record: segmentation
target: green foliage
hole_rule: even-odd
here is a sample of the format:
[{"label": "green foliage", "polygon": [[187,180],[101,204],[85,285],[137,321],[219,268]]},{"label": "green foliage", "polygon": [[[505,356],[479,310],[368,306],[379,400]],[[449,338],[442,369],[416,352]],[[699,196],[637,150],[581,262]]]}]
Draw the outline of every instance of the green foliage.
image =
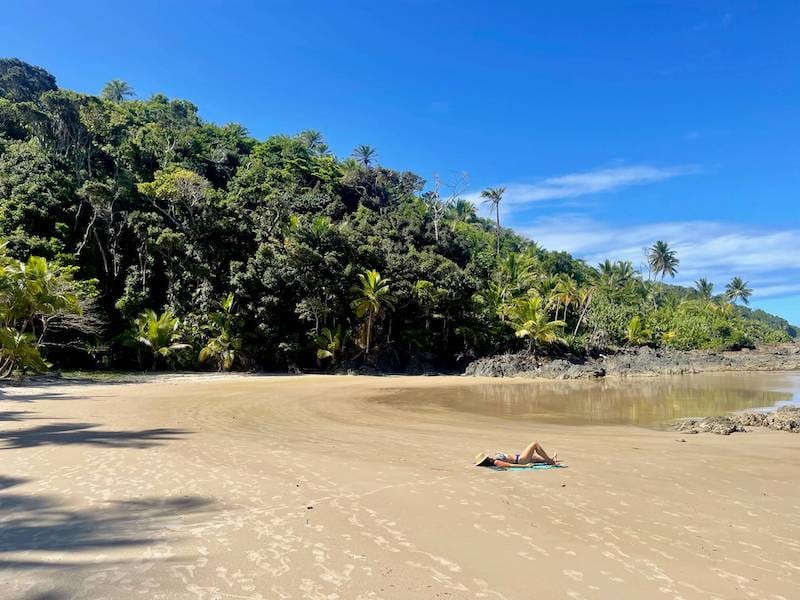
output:
[{"label": "green foliage", "polygon": [[52,265],[44,257],[32,256],[25,261],[18,261],[7,255],[5,245],[0,245],[0,378],[8,377],[13,371],[36,372],[45,370],[46,364],[41,355],[41,350],[48,342],[48,332],[62,320],[72,315],[77,316],[82,315],[83,309],[78,299],[79,294],[88,298],[93,292],[91,282],[81,285],[73,280],[74,268]]},{"label": "green foliage", "polygon": [[[375,149],[365,144],[344,160],[332,155],[320,132],[310,130],[256,141],[239,124],[217,125],[201,120],[193,103],[160,95],[137,100],[126,82],[112,80],[100,98],[57,89],[53,76],[13,58],[0,61],[0,238],[7,246],[0,289],[1,324],[24,336],[6,340],[20,354],[32,335],[39,352],[57,366],[92,360],[101,354],[107,366],[128,368],[135,355],[118,342],[134,320],[138,347],[158,362],[194,361],[194,354],[180,351],[185,343],[201,349],[199,359],[223,370],[250,367],[270,369],[361,359],[402,368],[417,357],[451,369],[472,357],[516,347],[515,330],[535,348],[569,330],[573,348],[626,344],[632,318],[654,333],[648,343],[686,347],[726,347],[783,338],[793,330],[785,321],[743,307],[717,308],[709,287],[693,291],[662,283],[678,269],[678,257],[665,241],[654,243],[648,261],[657,281],[644,280],[629,262],[605,262],[595,268],[562,252],[550,252],[505,228],[498,222],[505,189],[486,189],[482,195],[494,215],[486,220],[457,191],[442,200],[438,190],[459,188],[436,179],[428,187],[420,176],[379,166]],[[743,281],[730,301],[745,303],[750,291]],[[688,298],[703,300],[703,306],[684,307]],[[161,316],[147,309],[164,306]]]},{"label": "green foliage", "polygon": [[548,315],[544,308],[542,298],[536,294],[516,301],[510,311],[510,321],[514,329],[515,335],[528,341],[528,350],[533,351],[540,346],[558,343],[566,343],[561,333],[565,325],[565,321],[555,320],[550,320]]},{"label": "green foliage", "polygon": [[726,286],[725,293],[725,298],[733,304],[740,300],[745,304],[749,304],[749,298],[752,294],[752,290],[746,286],[749,284],[737,276],[732,279]]},{"label": "green foliage", "polygon": [[329,360],[333,365],[338,361],[346,343],[346,334],[340,325],[333,328],[324,327],[314,340],[317,350],[316,354],[318,361]]},{"label": "green foliage", "polygon": [[191,347],[187,344],[182,342],[180,329],[182,324],[180,319],[167,309],[160,316],[154,311],[149,309],[142,312],[135,320],[130,334],[133,341],[147,349],[152,355],[152,369],[155,370],[160,358],[168,359],[181,350]]},{"label": "green foliage", "polygon": [[57,89],[55,78],[45,70],[39,67],[33,66],[15,58],[0,59],[0,96],[15,102],[26,102],[35,101],[44,92]]},{"label": "green foliage", "polygon": [[628,344],[636,346],[644,345],[650,342],[652,335],[652,331],[646,328],[641,317],[637,315],[631,319],[628,325],[625,338]]},{"label": "green foliage", "polygon": [[115,103],[120,103],[135,95],[133,88],[125,82],[121,80],[116,79],[110,81],[106,84],[101,92],[100,96],[105,99]]},{"label": "green foliage", "polygon": [[367,270],[358,274],[359,285],[353,287],[352,291],[355,295],[352,305],[357,317],[365,319],[365,326],[362,337],[366,354],[369,355],[373,323],[379,318],[385,310],[394,310],[395,304],[395,297],[390,289],[389,280],[383,278],[377,270]]},{"label": "green foliage", "polygon": [[210,323],[207,328],[211,336],[199,353],[198,359],[202,364],[212,360],[220,371],[229,371],[233,369],[236,363],[241,357],[243,342],[243,338],[236,333],[236,316],[233,310],[234,304],[234,293],[230,293],[219,302],[219,310],[212,312],[209,316]]}]

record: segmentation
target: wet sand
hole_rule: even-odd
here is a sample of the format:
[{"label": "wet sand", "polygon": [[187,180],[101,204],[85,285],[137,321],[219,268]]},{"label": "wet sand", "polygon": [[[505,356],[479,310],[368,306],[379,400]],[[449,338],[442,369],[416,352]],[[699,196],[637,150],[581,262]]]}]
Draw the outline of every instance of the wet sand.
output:
[{"label": "wet sand", "polygon": [[[795,598],[800,587],[800,436],[760,429],[732,436],[686,435],[629,426],[535,423],[455,409],[442,400],[458,390],[488,382],[467,378],[234,377],[188,378],[126,385],[45,385],[0,389],[0,588],[3,598],[54,600],[65,598],[316,599],[419,598]],[[476,451],[514,450],[534,438],[566,459],[569,469],[501,473],[469,466]],[[395,400],[400,389],[432,400],[433,409],[420,409]],[[532,385],[511,380],[500,385]]]}]

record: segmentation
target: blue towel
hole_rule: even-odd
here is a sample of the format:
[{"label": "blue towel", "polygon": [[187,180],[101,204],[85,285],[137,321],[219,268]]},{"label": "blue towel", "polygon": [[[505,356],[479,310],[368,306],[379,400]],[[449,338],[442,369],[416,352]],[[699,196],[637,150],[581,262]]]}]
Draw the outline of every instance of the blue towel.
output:
[{"label": "blue towel", "polygon": [[490,467],[493,469],[499,471],[529,470],[542,470],[562,468],[567,468],[567,465],[562,464],[552,465],[544,463],[539,464],[535,464],[523,466],[505,467]]}]

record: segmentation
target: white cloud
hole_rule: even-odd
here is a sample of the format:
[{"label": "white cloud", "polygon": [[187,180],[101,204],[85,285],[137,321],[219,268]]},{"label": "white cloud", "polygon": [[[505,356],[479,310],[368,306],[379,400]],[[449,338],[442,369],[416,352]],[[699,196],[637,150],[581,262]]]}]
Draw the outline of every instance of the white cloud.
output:
[{"label": "white cloud", "polygon": [[531,227],[515,227],[545,248],[553,250],[565,250],[594,264],[608,258],[612,260],[631,260],[636,267],[644,263],[644,249],[660,239],[667,241],[676,251],[681,262],[675,282],[689,285],[699,277],[706,277],[715,282],[719,289],[733,276],[740,276],[750,281],[756,298],[785,296],[800,291],[800,229],[763,230],[714,222],[700,221],[651,223],[621,227],[599,222],[576,215],[563,214],[558,216],[539,219]]},{"label": "white cloud", "polygon": [[[569,199],[592,194],[611,191],[626,187],[650,183],[699,172],[698,168],[691,166],[665,167],[655,167],[644,165],[602,169],[547,178],[539,182],[531,184],[521,183],[507,183],[504,198],[504,205],[524,204],[549,200]],[[474,202],[480,202],[480,191],[467,194],[467,198]]]}]

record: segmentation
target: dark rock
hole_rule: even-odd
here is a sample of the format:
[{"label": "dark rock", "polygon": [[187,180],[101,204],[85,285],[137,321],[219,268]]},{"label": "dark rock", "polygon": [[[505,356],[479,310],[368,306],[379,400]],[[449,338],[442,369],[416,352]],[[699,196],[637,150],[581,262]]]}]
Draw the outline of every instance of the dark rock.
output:
[{"label": "dark rock", "polygon": [[681,419],[675,426],[675,430],[687,433],[699,433],[706,432],[724,435],[728,435],[735,432],[746,432],[745,428],[740,424],[730,417],[722,416],[713,416],[713,417]]},{"label": "dark rock", "polygon": [[763,371],[800,370],[800,343],[787,343],[746,350],[720,352],[700,351],[657,350],[649,347],[619,349],[613,352],[582,358],[571,357],[551,359],[536,357],[529,353],[506,354],[481,358],[470,363],[465,370],[465,375],[497,377],[518,377],[560,379],[574,379],[610,376],[652,376],[686,374],[713,371]]}]

